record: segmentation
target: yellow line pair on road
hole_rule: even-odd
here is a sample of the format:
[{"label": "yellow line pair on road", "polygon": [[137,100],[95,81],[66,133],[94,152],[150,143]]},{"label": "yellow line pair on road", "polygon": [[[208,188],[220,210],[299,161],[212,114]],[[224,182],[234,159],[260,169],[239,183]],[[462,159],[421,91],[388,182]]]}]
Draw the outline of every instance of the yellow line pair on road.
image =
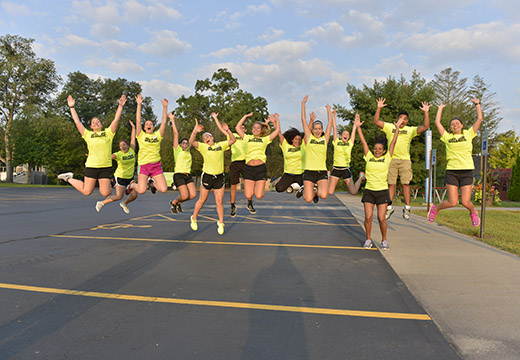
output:
[{"label": "yellow line pair on road", "polygon": [[[367,250],[362,247],[360,246],[353,247],[347,246],[315,245],[296,244],[256,243],[246,243],[230,242],[218,241],[186,240],[164,239],[140,238],[108,237],[110,236],[94,236],[72,235],[49,235],[50,237],[65,238],[93,239],[102,240],[136,241],[147,242],[156,242],[179,243],[215,245],[224,245],[247,246],[285,247],[302,248],[334,249],[353,250]],[[372,248],[368,250],[376,251],[376,248]]]},{"label": "yellow line pair on road", "polygon": [[243,309],[290,312],[310,314],[363,317],[411,320],[432,320],[427,314],[398,313],[335,309],[273,305],[236,302],[196,300],[172,298],[120,294],[96,292],[63,289],[21,285],[4,283],[0,283],[0,289],[6,289],[55,294],[110,299],[116,300],[137,301],[186,305],[191,305],[217,307]]}]

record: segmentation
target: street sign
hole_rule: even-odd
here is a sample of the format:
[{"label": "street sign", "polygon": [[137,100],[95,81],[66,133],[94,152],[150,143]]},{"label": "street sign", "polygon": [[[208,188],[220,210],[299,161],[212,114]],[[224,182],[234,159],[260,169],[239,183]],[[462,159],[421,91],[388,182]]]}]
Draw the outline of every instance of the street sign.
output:
[{"label": "street sign", "polygon": [[428,170],[430,169],[430,152],[432,149],[432,131],[428,129],[425,133],[425,169]]},{"label": "street sign", "polygon": [[481,152],[482,156],[486,156],[488,153],[488,130],[486,129],[485,128],[482,132],[482,145]]},{"label": "street sign", "polygon": [[432,149],[432,165],[436,165],[436,149]]}]

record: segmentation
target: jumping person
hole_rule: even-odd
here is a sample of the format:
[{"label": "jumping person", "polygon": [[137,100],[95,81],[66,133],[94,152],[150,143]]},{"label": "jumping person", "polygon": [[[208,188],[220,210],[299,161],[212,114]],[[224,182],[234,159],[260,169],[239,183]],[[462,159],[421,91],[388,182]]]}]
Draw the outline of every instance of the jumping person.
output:
[{"label": "jumping person", "polygon": [[179,192],[178,197],[170,202],[170,209],[172,213],[182,212],[181,203],[196,198],[196,188],[193,179],[191,175],[192,157],[189,147],[189,139],[184,138],[179,141],[178,137],[179,137],[177,128],[175,122],[175,115],[171,113],[167,115],[171,121],[173,133],[173,149],[175,165],[173,178],[175,186]]},{"label": "jumping person", "polygon": [[[276,123],[275,115],[270,114],[266,122],[264,123],[256,121],[253,125],[251,135],[245,133],[242,129],[242,125],[247,118],[252,116],[253,112],[243,116],[235,128],[237,133],[244,140],[246,151],[246,155],[244,171],[244,194],[248,202],[247,207],[251,214],[256,214],[253,204],[253,195],[258,199],[262,199],[265,194],[265,185],[267,178],[266,154],[265,153],[266,148],[279,133],[279,124]],[[273,123],[275,128],[269,135],[269,122]]]},{"label": "jumping person", "polygon": [[[236,141],[231,147],[231,161],[229,170],[230,178],[230,203],[231,209],[230,216],[235,217],[237,212],[236,201],[236,197],[238,185],[240,181],[240,175],[244,176],[244,171],[246,155],[246,150],[245,143],[239,135],[238,133],[233,133],[234,138],[235,136]],[[246,128],[243,123],[241,126],[242,131],[246,133]]]},{"label": "jumping person", "polygon": [[441,141],[446,144],[446,153],[447,163],[445,179],[448,193],[448,199],[443,202],[438,206],[432,205],[429,210],[428,215],[428,221],[433,222],[437,214],[441,210],[457,206],[458,202],[458,193],[460,189],[461,203],[469,212],[472,221],[472,225],[476,227],[480,224],[478,212],[474,208],[471,198],[474,164],[472,156],[472,140],[476,135],[483,119],[481,104],[479,99],[472,98],[471,101],[476,105],[477,119],[475,122],[468,130],[464,130],[461,118],[453,118],[450,122],[450,128],[453,133],[448,133],[444,128],[441,122],[442,111],[445,106],[444,104],[439,105],[435,121],[435,124],[441,136]]},{"label": "jumping person", "polygon": [[344,179],[348,189],[351,194],[354,195],[358,193],[361,183],[365,178],[365,174],[360,172],[358,179],[354,184],[352,174],[350,170],[351,154],[355,139],[356,129],[355,123],[352,130],[352,137],[350,137],[350,133],[346,130],[342,131],[341,137],[338,137],[336,118],[336,110],[332,110],[333,130],[333,142],[332,142],[334,150],[333,167],[329,179],[328,194],[333,195],[338,182],[340,178]]},{"label": "jumping person", "polygon": [[193,214],[190,218],[192,230],[198,231],[197,217],[212,190],[214,194],[219,220],[217,222],[217,231],[221,236],[224,232],[224,212],[223,201],[225,184],[224,173],[224,151],[228,149],[236,140],[226,123],[220,124],[216,116],[214,116],[215,122],[219,130],[227,136],[227,140],[215,143],[211,133],[205,132],[202,136],[202,143],[195,140],[196,135],[203,130],[203,126],[198,123],[197,119],[195,119],[195,126],[190,136],[189,143],[197,149],[203,157],[203,163],[201,185],[199,193],[199,198],[195,205]]},{"label": "jumping person", "polygon": [[[388,173],[388,178],[390,202],[387,208],[386,219],[390,218],[394,211],[392,201],[396,192],[397,177],[399,176],[403,189],[403,193],[405,204],[403,211],[403,218],[409,221],[411,210],[410,204],[411,202],[411,196],[410,183],[413,177],[410,154],[410,145],[413,138],[423,133],[430,127],[429,114],[430,103],[426,102],[422,102],[420,109],[424,112],[424,121],[422,125],[418,126],[406,126],[409,120],[407,111],[399,111],[397,118],[403,118],[402,124],[399,130],[399,135]],[[384,98],[377,99],[377,109],[374,118],[374,122],[386,135],[387,140],[390,142],[393,138],[396,128],[394,124],[381,121],[380,116],[381,109],[387,105]]]},{"label": "jumping person", "polygon": [[111,195],[111,183],[110,179],[112,174],[112,143],[122,111],[127,99],[123,93],[118,101],[118,107],[114,119],[108,128],[103,129],[101,121],[96,117],[92,118],[90,124],[92,131],[86,129],[80,120],[75,108],[75,100],[69,94],[67,101],[74,122],[79,132],[87,144],[88,150],[88,154],[85,166],[85,172],[84,181],[74,179],[72,172],[63,173],[58,175],[58,179],[67,182],[84,195],[89,196],[93,191],[97,180],[98,181],[100,194],[105,197]]},{"label": "jumping person", "polygon": [[105,200],[96,202],[96,210],[99,212],[103,206],[111,202],[118,201],[122,199],[125,193],[130,193],[126,200],[119,203],[124,212],[128,214],[130,211],[127,206],[131,202],[137,198],[137,192],[128,188],[133,180],[134,176],[136,157],[135,149],[136,145],[135,134],[135,126],[130,120],[129,122],[132,128],[130,140],[130,145],[127,140],[121,140],[119,143],[120,150],[112,155],[112,159],[116,160],[118,165],[114,174],[115,180],[115,184],[114,186],[117,194],[108,196]]},{"label": "jumping person", "polygon": [[[371,235],[374,207],[377,207],[377,216],[382,237],[381,247],[384,251],[389,249],[388,242],[386,237],[387,233],[386,210],[388,204],[390,200],[387,179],[390,164],[394,151],[395,146],[400,132],[396,131],[387,152],[387,140],[385,136],[381,134],[375,138],[375,143],[372,154],[369,148],[362,133],[360,119],[358,114],[356,114],[354,123],[357,129],[361,143],[362,141],[364,152],[364,159],[366,162],[366,168],[365,172],[367,181],[362,199],[364,206],[365,217],[364,222],[366,234],[366,240],[364,244],[364,248],[372,248],[372,242]],[[405,120],[403,117],[399,117],[396,124],[396,128],[399,128]]]},{"label": "jumping person", "polygon": [[[295,190],[299,190],[303,185],[304,161],[304,153],[302,143],[303,135],[298,129],[291,127],[283,133],[279,133],[278,135],[284,159],[284,172],[282,176],[276,184],[275,188],[277,192],[283,192],[289,189]],[[275,120],[279,123],[279,118],[277,115]]]},{"label": "jumping person", "polygon": [[[301,106],[301,119],[304,131],[305,163],[303,195],[305,201],[309,203],[310,201],[318,202],[319,198],[325,199],[328,194],[328,176],[326,164],[327,151],[328,143],[330,136],[332,124],[331,115],[331,107],[327,105],[328,124],[324,133],[323,128],[323,123],[316,119],[316,114],[311,111],[309,123],[307,123],[305,106],[309,96],[307,94],[302,101]],[[301,188],[297,195],[301,197]],[[314,188],[316,184],[317,189]]]},{"label": "jumping person", "polygon": [[150,120],[145,120],[144,125],[144,132],[141,123],[141,109],[144,98],[140,94],[136,96],[137,107],[136,112],[136,130],[137,140],[139,145],[138,162],[139,167],[138,182],[130,185],[131,189],[135,190],[141,194],[146,192],[148,185],[148,179],[150,178],[154,181],[150,186],[157,190],[162,193],[167,192],[167,187],[162,168],[160,152],[160,144],[163,137],[166,125],[168,100],[164,99],[161,102],[163,106],[162,119],[161,124],[158,130],[154,132],[154,123]]}]

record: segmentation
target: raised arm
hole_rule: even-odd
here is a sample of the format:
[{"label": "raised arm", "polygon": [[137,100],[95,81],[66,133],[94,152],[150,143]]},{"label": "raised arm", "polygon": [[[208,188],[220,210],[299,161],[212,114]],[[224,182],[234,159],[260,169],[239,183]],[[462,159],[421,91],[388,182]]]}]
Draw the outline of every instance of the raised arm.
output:
[{"label": "raised arm", "polygon": [[163,99],[161,102],[161,103],[163,106],[162,117],[161,124],[159,128],[159,132],[162,138],[164,136],[164,132],[166,127],[167,117],[168,109],[167,111],[168,105],[168,101],[167,99]]},{"label": "raised arm", "polygon": [[308,99],[309,95],[306,95],[303,99],[301,103],[301,119],[304,132],[304,140],[306,145],[308,141],[311,133],[311,131],[309,125],[307,122],[306,117],[306,103]]},{"label": "raised arm", "polygon": [[242,131],[242,128],[241,128],[247,118],[252,116],[253,115],[252,111],[251,113],[245,114],[240,120],[236,126],[235,129],[239,136],[243,139],[245,135],[244,131]]},{"label": "raised arm", "polygon": [[175,149],[177,148],[179,144],[178,139],[179,141],[178,131],[175,122],[175,116],[173,112],[168,114],[168,118],[170,119],[172,125],[173,137],[173,148]]},{"label": "raised arm", "polygon": [[472,98],[471,101],[475,104],[476,108],[477,115],[477,119],[473,125],[473,129],[475,133],[477,133],[481,124],[483,120],[483,118],[481,104],[480,100],[475,98]]},{"label": "raised arm", "polygon": [[435,120],[435,124],[439,132],[441,137],[442,137],[445,131],[445,130],[441,122],[442,112],[443,108],[447,105],[443,104],[438,105],[438,109]]},{"label": "raised arm", "polygon": [[354,126],[357,130],[359,135],[360,140],[363,146],[364,154],[365,155],[367,155],[369,151],[369,148],[367,143],[365,139],[362,131],[361,126],[364,122],[362,122],[361,123],[359,114],[356,114],[354,122]]},{"label": "raised arm", "polygon": [[279,114],[277,113],[275,113],[275,120],[277,123],[277,125],[280,130],[278,133],[278,136],[280,144],[282,144],[285,138],[284,137],[281,131],[281,127],[279,118]]},{"label": "raised arm", "polygon": [[386,99],[381,97],[377,101],[377,108],[376,112],[374,116],[374,124],[380,128],[382,129],[384,126],[384,122],[380,120],[380,113],[382,108],[388,105],[386,104],[385,103]]},{"label": "raised arm", "polygon": [[82,136],[83,136],[85,129],[84,125],[81,122],[77,113],[75,109],[75,101],[70,94],[67,99],[67,102],[70,109],[73,120],[77,128],[81,135]]},{"label": "raised arm", "polygon": [[427,102],[422,102],[422,106],[420,108],[424,113],[424,123],[417,128],[417,133],[420,134],[424,132],[429,129],[430,126],[429,111],[431,105]]},{"label": "raised arm", "polygon": [[392,158],[394,152],[395,146],[396,143],[399,135],[399,131],[398,130],[403,121],[404,121],[402,117],[400,117],[398,121],[395,123],[396,129],[395,127],[396,130],[393,137],[388,149],[389,154]]},{"label": "raised arm", "polygon": [[325,136],[326,142],[327,144],[330,138],[332,126],[332,116],[331,109],[330,105],[327,104],[327,110],[328,120],[327,127],[325,131]]},{"label": "raised arm", "polygon": [[270,141],[272,141],[280,134],[280,130],[279,121],[277,121],[278,114],[276,113],[271,115],[269,115],[268,120],[269,120],[273,123],[274,127],[274,131],[270,133]]},{"label": "raised arm", "polygon": [[114,133],[117,131],[118,123],[122,114],[123,107],[128,99],[126,97],[123,93],[118,101],[118,108],[115,115],[114,119],[111,124],[110,127],[112,132]]},{"label": "raised arm", "polygon": [[136,99],[137,106],[136,111],[136,136],[139,136],[142,130],[141,117],[141,110],[143,99],[142,94],[138,94],[135,99]]},{"label": "raised arm", "polygon": [[[221,124],[218,119],[218,113],[212,113],[211,115],[217,127],[224,135],[228,137],[229,136],[234,137],[231,132],[231,136],[224,128]],[[229,130],[228,126],[226,125],[227,130]]]},{"label": "raised arm", "polygon": [[[357,130],[356,122],[354,122],[353,127],[351,132],[350,141],[351,141],[353,145],[354,144],[356,135],[356,128]],[[356,114],[357,117],[359,117],[359,114]]]},{"label": "raised arm", "polygon": [[189,141],[190,145],[195,146],[193,147],[198,148],[199,144],[195,139],[197,134],[198,133],[199,133],[203,130],[203,126],[199,124],[197,119],[195,117],[195,126],[190,136]]},{"label": "raised arm", "polygon": [[236,141],[236,139],[233,134],[229,127],[226,123],[223,123],[219,126],[221,127],[221,131],[227,136],[228,140],[228,144],[229,146],[233,145]]},{"label": "raised arm", "polygon": [[338,137],[337,129],[336,116],[336,109],[332,110],[332,120],[333,136],[333,140],[336,141]]},{"label": "raised arm", "polygon": [[131,132],[130,143],[130,148],[135,151],[136,145],[136,128],[133,122],[131,121],[129,121],[130,124],[132,128]]}]

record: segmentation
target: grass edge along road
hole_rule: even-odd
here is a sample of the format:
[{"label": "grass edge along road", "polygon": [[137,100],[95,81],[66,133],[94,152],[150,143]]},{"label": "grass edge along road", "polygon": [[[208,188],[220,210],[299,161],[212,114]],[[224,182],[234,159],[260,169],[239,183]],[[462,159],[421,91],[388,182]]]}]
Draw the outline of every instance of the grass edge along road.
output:
[{"label": "grass edge along road", "polygon": [[[486,211],[485,218],[485,230],[483,239],[479,238],[480,231],[480,227],[472,227],[468,210],[448,210],[439,212],[435,219],[436,223],[446,226],[455,231],[472,237],[482,241],[494,247],[508,252],[520,257],[520,236],[518,236],[518,224],[520,224],[520,209],[517,211]],[[425,217],[427,214],[426,210],[414,210],[412,213]],[[480,216],[480,208],[476,207],[479,211]]]}]

